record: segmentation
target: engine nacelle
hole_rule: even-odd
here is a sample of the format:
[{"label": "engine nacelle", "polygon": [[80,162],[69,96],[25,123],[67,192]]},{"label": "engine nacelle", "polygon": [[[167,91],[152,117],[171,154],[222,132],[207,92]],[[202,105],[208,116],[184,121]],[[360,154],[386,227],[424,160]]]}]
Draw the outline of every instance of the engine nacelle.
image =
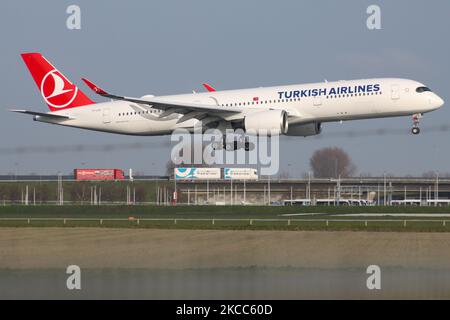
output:
[{"label": "engine nacelle", "polygon": [[275,135],[286,134],[288,131],[289,124],[288,123],[288,116],[286,111],[282,110],[268,110],[251,114],[245,117],[244,122],[244,130],[247,132],[255,131],[256,135],[262,133]]},{"label": "engine nacelle", "polygon": [[321,123],[317,122],[313,123],[301,124],[293,124],[289,125],[289,128],[287,134],[289,136],[301,136],[305,137],[310,136],[317,135],[321,133],[322,129]]}]

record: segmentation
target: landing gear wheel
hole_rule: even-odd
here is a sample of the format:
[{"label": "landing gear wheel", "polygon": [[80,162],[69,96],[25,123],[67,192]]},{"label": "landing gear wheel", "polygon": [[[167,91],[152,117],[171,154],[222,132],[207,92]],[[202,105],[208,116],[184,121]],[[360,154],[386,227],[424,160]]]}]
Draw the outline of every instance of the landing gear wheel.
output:
[{"label": "landing gear wheel", "polygon": [[411,133],[412,131],[412,134],[416,135],[420,134],[420,128],[418,127],[413,127]]},{"label": "landing gear wheel", "polygon": [[420,119],[422,118],[422,114],[414,114],[412,118],[413,122],[413,127],[411,131],[413,135],[418,135],[420,132],[419,123],[420,125]]}]

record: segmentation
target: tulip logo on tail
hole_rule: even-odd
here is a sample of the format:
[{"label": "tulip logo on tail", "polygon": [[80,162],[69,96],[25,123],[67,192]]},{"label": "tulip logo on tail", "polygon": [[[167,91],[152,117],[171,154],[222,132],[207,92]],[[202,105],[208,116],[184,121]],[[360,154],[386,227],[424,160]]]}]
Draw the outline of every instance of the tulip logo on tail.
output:
[{"label": "tulip logo on tail", "polygon": [[44,99],[47,103],[49,105],[55,108],[64,108],[68,106],[73,102],[77,95],[78,88],[62,75],[58,70],[54,69],[46,74],[42,80],[40,90]]}]

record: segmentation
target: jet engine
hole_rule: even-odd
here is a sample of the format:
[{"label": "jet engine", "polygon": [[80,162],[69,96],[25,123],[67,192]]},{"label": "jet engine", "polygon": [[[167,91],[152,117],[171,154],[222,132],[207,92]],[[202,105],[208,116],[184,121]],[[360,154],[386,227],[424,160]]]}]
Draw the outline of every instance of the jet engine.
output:
[{"label": "jet engine", "polygon": [[322,130],[322,124],[318,122],[313,122],[315,123],[299,124],[293,124],[289,125],[288,131],[286,135],[291,136],[302,136],[304,137],[316,135],[320,134]]},{"label": "jet engine", "polygon": [[288,131],[288,116],[286,111],[282,110],[268,110],[251,114],[245,117],[244,122],[244,130],[249,133],[252,133],[252,131],[257,134],[270,134],[275,135],[286,134]]}]

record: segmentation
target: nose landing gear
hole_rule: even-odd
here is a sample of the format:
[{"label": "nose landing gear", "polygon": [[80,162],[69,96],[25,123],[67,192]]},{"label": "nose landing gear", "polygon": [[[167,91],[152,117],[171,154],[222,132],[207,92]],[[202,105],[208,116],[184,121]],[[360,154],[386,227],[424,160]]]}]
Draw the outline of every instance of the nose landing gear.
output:
[{"label": "nose landing gear", "polygon": [[414,114],[412,120],[413,118],[413,129],[412,127],[411,131],[413,135],[417,135],[420,134],[420,130],[419,125],[421,117],[422,119],[422,114]]},{"label": "nose landing gear", "polygon": [[420,128],[418,127],[413,127],[411,131],[412,131],[412,134],[416,135],[420,134]]}]

